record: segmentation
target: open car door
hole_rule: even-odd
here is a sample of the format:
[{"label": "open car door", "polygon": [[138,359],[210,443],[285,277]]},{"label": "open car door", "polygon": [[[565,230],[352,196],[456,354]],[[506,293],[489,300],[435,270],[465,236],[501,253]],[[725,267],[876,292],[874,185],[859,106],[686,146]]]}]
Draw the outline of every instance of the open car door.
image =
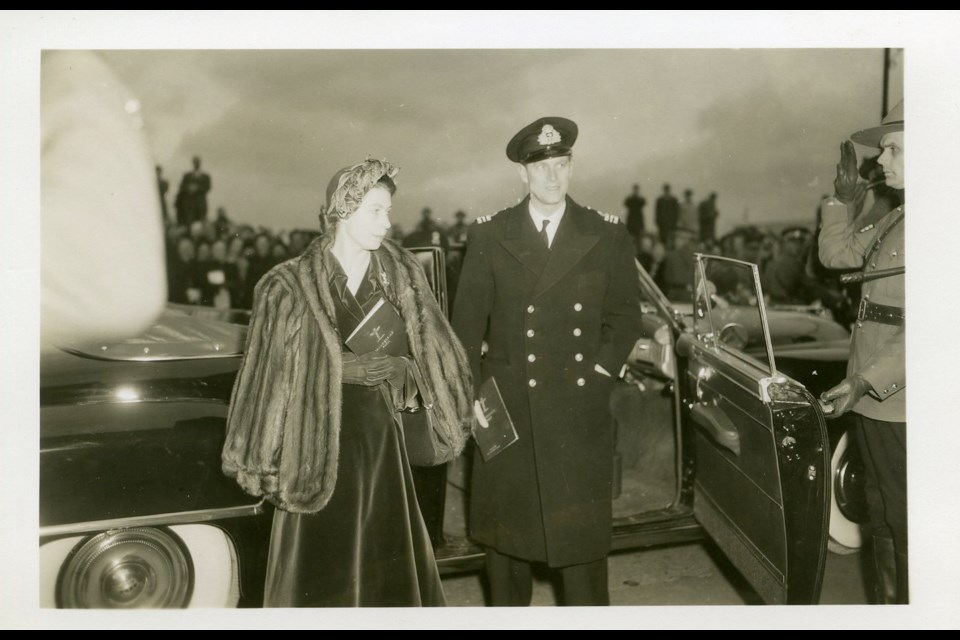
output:
[{"label": "open car door", "polygon": [[[443,530],[444,511],[446,496],[447,464],[430,467],[412,467],[412,473],[421,512],[432,542],[438,556],[444,555],[446,550],[441,548],[445,541]],[[449,314],[444,250],[439,247],[418,247],[410,249],[422,266],[428,282],[445,316]]]},{"label": "open car door", "polygon": [[418,259],[427,277],[428,282],[445,315],[449,316],[449,306],[446,273],[446,262],[444,252],[440,247],[431,246],[429,247],[417,247],[409,249]]},{"label": "open car door", "polygon": [[815,603],[819,599],[825,559],[829,511],[829,448],[823,415],[818,403],[804,387],[776,372],[757,266],[720,257],[696,255],[692,333],[685,332],[677,342],[683,421],[692,425],[693,453],[695,458],[694,513],[700,524],[768,604]]}]

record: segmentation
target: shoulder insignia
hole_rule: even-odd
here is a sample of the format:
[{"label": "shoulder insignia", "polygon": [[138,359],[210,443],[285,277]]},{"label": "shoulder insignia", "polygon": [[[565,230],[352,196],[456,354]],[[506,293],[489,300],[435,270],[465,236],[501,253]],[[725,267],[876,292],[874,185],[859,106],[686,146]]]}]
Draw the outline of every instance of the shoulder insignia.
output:
[{"label": "shoulder insignia", "polygon": [[483,224],[491,220],[498,214],[507,209],[505,209],[492,214],[478,217],[475,221],[476,224]]},{"label": "shoulder insignia", "polygon": [[618,224],[621,222],[619,216],[613,214],[609,214],[587,207],[592,211],[602,218],[603,218],[605,222],[613,224]]}]

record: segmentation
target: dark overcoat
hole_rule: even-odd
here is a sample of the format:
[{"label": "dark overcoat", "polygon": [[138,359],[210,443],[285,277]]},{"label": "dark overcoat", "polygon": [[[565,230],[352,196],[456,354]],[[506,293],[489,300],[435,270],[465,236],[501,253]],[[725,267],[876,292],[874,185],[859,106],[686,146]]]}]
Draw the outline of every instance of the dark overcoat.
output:
[{"label": "dark overcoat", "polygon": [[[615,379],[595,371],[596,364],[617,377],[639,333],[639,285],[631,238],[616,218],[582,207],[568,197],[564,214],[550,250],[541,241],[528,212],[528,200],[473,225],[459,283],[453,325],[467,351],[476,385],[494,376],[520,439],[488,462],[475,455],[471,491],[470,530],[473,538],[507,555],[563,567],[604,558],[611,547],[613,428],[607,401]],[[489,350],[481,359],[481,343],[486,342]]]}]

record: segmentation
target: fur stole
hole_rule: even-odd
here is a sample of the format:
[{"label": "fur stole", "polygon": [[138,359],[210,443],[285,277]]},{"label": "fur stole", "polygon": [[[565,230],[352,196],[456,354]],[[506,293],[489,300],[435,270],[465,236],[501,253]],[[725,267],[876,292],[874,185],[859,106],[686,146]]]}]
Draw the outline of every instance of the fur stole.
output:
[{"label": "fur stole", "polygon": [[[244,356],[233,389],[222,456],[222,470],[251,495],[263,495],[279,507],[291,512],[310,513],[321,510],[328,502],[336,485],[342,396],[341,340],[329,285],[335,259],[330,252],[332,237],[319,237],[299,257],[278,265],[257,283]],[[386,240],[377,252],[380,271],[378,277],[390,301],[398,308],[405,322],[411,353],[433,395],[434,401],[435,445],[447,461],[457,456],[466,444],[472,423],[473,386],[466,354],[433,295],[420,264],[413,254]]]}]

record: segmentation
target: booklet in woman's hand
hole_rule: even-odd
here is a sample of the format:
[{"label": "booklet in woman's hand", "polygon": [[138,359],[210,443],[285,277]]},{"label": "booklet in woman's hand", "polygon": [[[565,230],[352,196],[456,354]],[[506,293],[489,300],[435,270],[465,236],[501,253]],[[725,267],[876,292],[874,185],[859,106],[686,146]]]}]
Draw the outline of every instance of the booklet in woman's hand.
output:
[{"label": "booklet in woman's hand", "polygon": [[363,355],[370,352],[377,351],[393,356],[403,356],[408,354],[407,340],[404,321],[393,306],[381,297],[374,307],[369,311],[361,322],[345,341],[346,345],[357,355]]},{"label": "booklet in woman's hand", "polygon": [[510,445],[517,441],[518,436],[511,418],[504,404],[495,380],[492,376],[481,385],[478,394],[477,403],[474,408],[475,416],[474,437],[478,445],[484,461],[488,461]]}]

